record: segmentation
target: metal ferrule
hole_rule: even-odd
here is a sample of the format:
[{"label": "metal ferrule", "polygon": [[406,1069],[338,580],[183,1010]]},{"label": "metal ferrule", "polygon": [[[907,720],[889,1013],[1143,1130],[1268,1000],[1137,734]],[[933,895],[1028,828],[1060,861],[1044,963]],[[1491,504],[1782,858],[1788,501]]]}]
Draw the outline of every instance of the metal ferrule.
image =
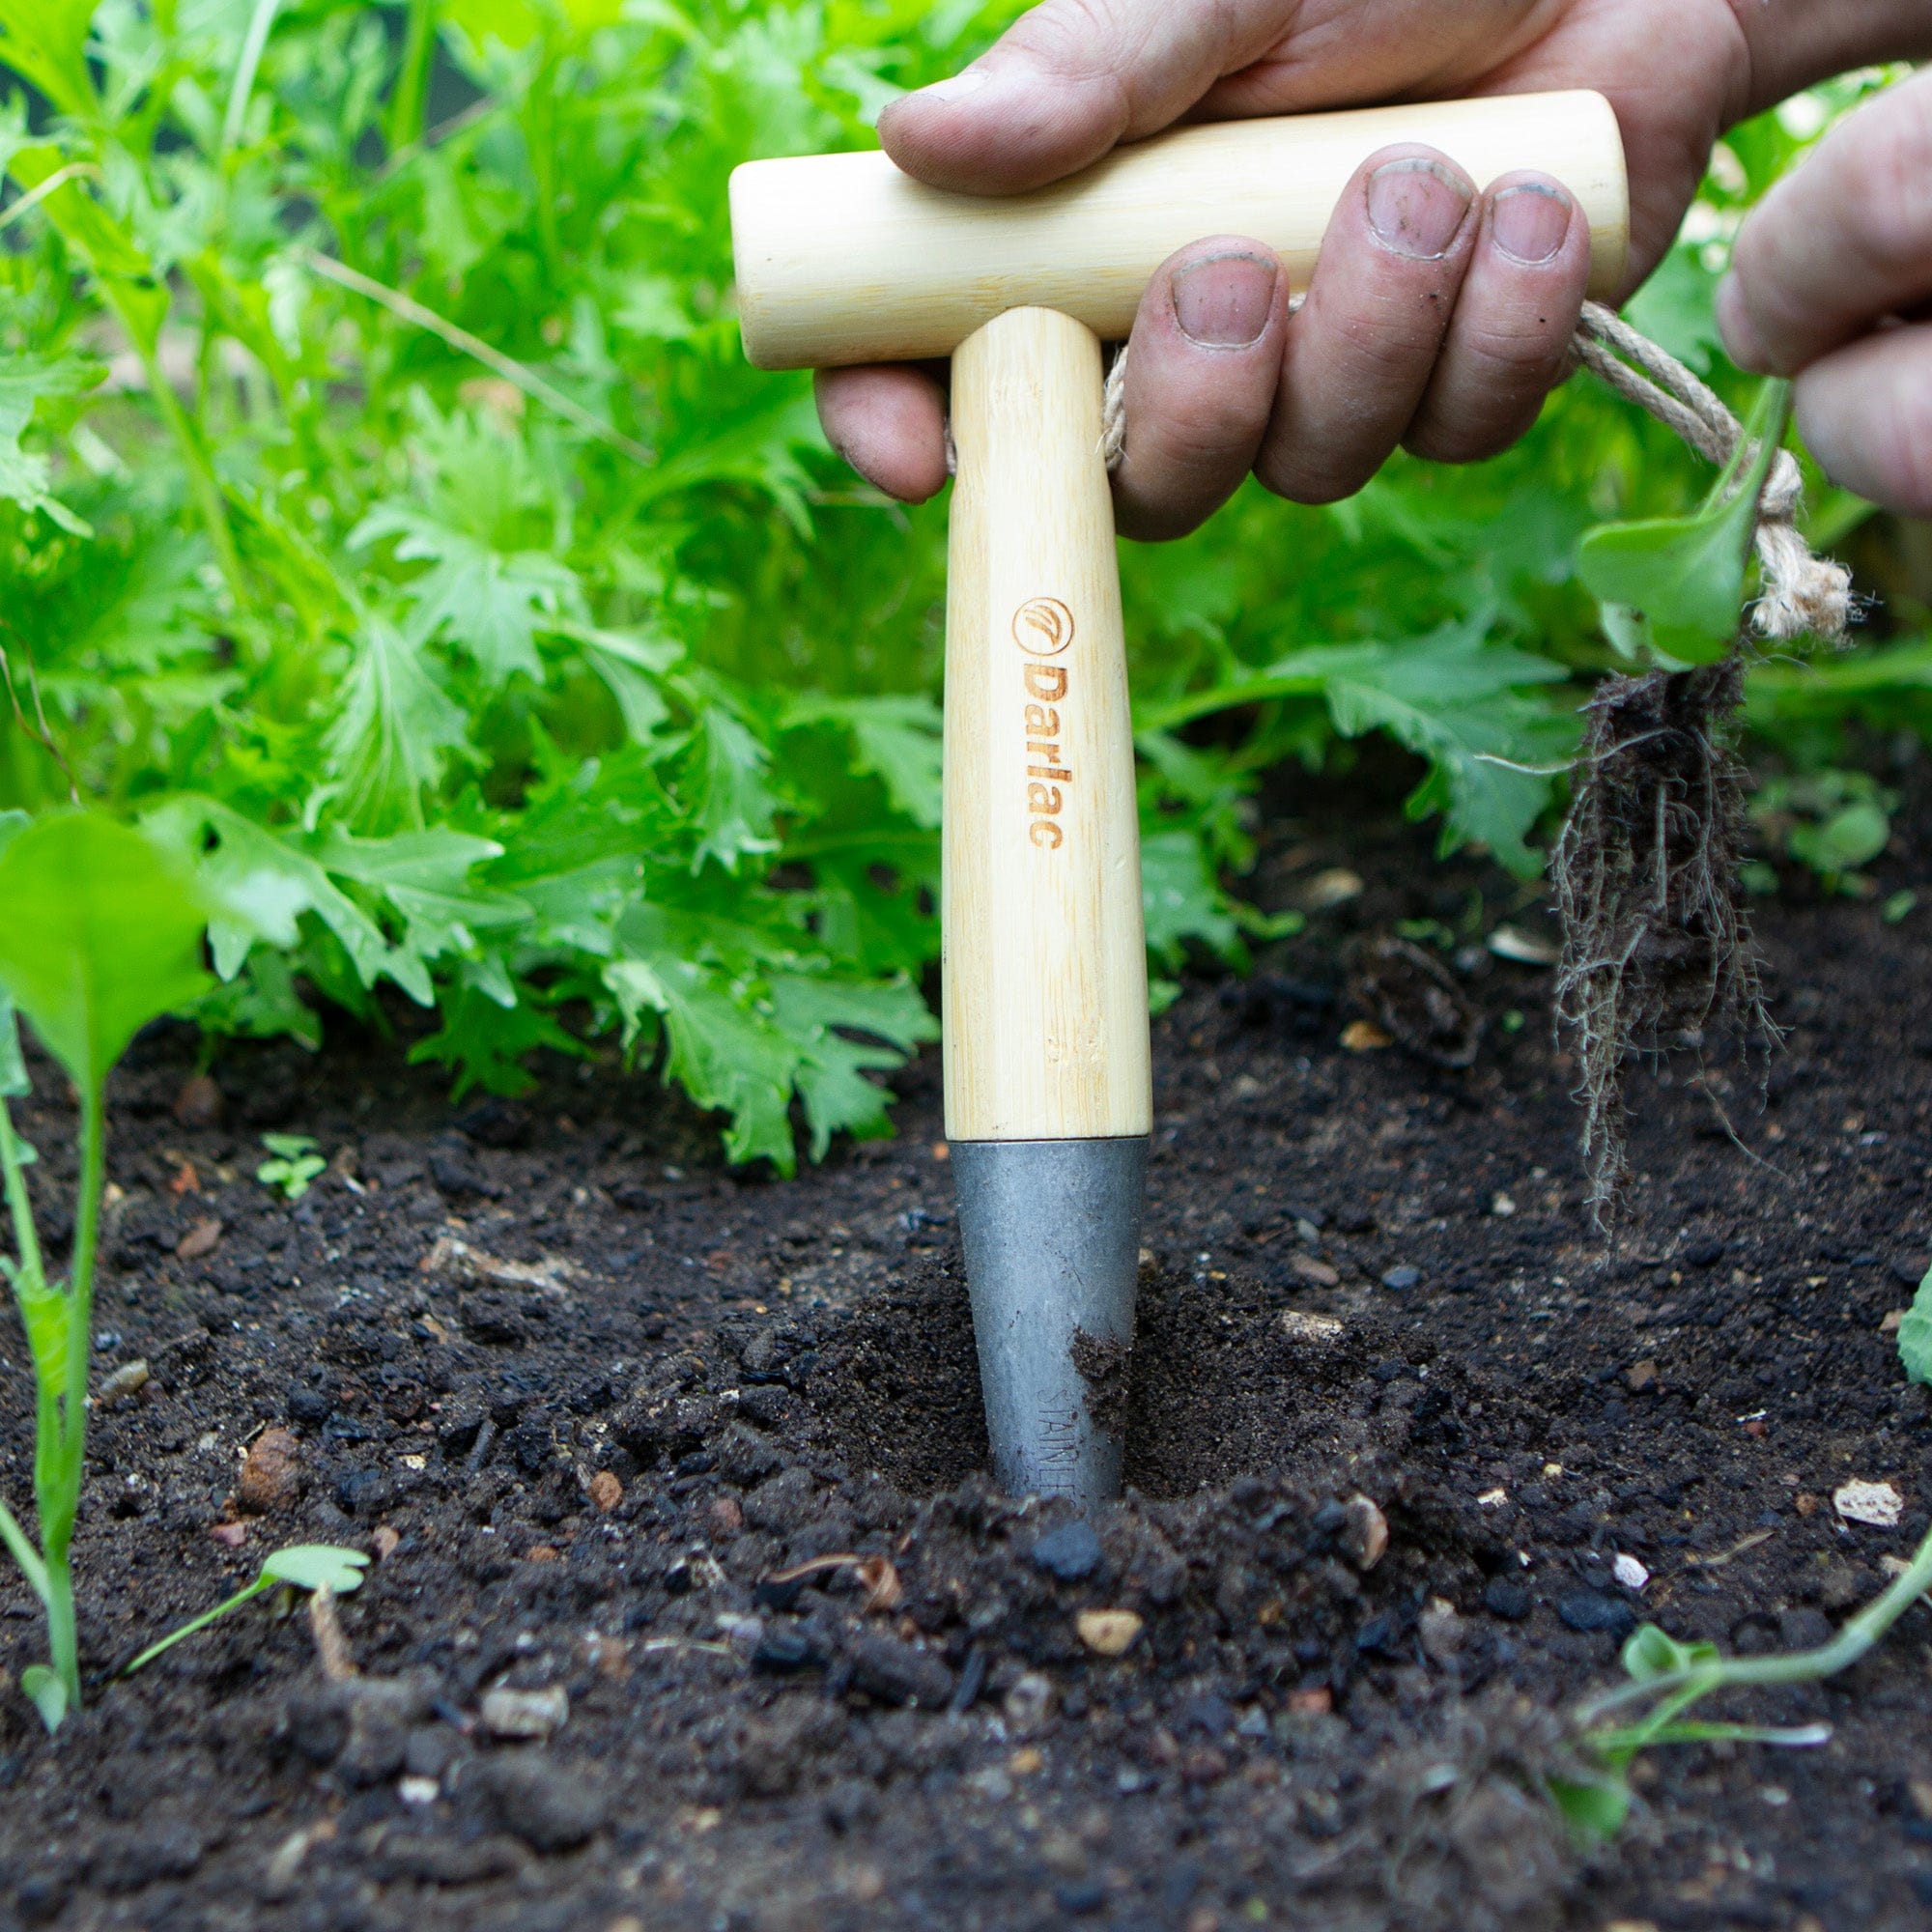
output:
[{"label": "metal ferrule", "polygon": [[[1133,1139],[952,1142],[951,1151],[995,1475],[1009,1494],[1062,1497],[1085,1506],[1115,1499],[1121,1493],[1126,1350],[1131,1348],[1149,1142]],[[1089,1378],[1095,1362],[1114,1363],[1113,1387],[1104,1392]]]}]

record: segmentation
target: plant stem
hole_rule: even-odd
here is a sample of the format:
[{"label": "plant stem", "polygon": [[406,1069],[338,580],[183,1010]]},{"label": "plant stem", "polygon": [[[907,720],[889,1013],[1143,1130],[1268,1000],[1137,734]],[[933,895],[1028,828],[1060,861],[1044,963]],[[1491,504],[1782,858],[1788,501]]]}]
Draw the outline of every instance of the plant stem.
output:
[{"label": "plant stem", "polygon": [[67,1691],[71,1711],[80,1705],[77,1643],[70,1557],[84,1463],[93,1281],[104,1175],[104,1093],[99,1084],[82,1092],[80,1115],[81,1152],[71,1281],[67,1297],[65,1375],[57,1422],[57,1447],[43,1465],[37,1456],[37,1497],[45,1565],[45,1599],[52,1663]]},{"label": "plant stem", "polygon": [[385,136],[391,156],[421,138],[428,84],[437,37],[437,0],[409,0],[405,39],[399,69],[386,118]]},{"label": "plant stem", "polygon": [[1617,1688],[1586,1705],[1582,1718],[1588,1724],[1614,1709],[1654,1697],[1666,1699],[1670,1716],[1714,1691],[1738,1686],[1772,1685],[1817,1681],[1841,1671],[1862,1659],[1915,1602],[1932,1587],[1932,1532],[1928,1532],[1909,1564],[1886,1590],[1841,1627],[1832,1641],[1813,1649],[1775,1656],[1722,1659]]},{"label": "plant stem", "polygon": [[141,1652],[119,1672],[121,1676],[130,1676],[177,1643],[250,1601],[271,1587],[273,1579],[262,1575],[220,1604],[198,1616]]}]

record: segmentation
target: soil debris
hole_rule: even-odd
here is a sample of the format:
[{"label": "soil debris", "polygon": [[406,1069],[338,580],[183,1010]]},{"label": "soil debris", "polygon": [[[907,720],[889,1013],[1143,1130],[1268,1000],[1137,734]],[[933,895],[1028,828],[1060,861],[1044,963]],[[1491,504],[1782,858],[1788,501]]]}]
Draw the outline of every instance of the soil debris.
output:
[{"label": "soil debris", "polygon": [[1118,1341],[1078,1328],[1068,1349],[1073,1365],[1088,1386],[1090,1414],[1095,1427],[1110,1435],[1119,1435],[1125,1425],[1133,1347],[1132,1341]]},{"label": "soil debris", "polygon": [[1350,959],[1348,990],[1350,997],[1375,1026],[1411,1054],[1435,1065],[1455,1070],[1473,1065],[1485,1029],[1483,1017],[1442,962],[1410,941],[1384,934],[1357,946]]}]

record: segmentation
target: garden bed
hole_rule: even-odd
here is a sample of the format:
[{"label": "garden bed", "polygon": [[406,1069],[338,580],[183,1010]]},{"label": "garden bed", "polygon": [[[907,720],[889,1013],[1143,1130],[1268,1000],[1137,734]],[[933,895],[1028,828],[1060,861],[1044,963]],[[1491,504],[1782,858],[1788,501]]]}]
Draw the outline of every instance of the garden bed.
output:
[{"label": "garden bed", "polygon": [[[722,1169],[711,1126],[614,1066],[556,1066],[526,1101],[453,1105],[391,1047],[239,1053],[194,1089],[191,1037],[150,1035],[118,1074],[97,1384],[140,1357],[148,1384],[99,1411],[77,1558],[84,1659],[97,1674],[237,1586],[281,1543],[337,1542],[384,1550],[339,1619],[363,1688],[326,1685],[306,1616],[253,1607],[110,1686],[50,1744],[15,1690],[0,1698],[0,1924],[186,1928],[1102,1926],[1908,1926],[1932,1910],[1926,1612],[1841,1681],[1763,1700],[1756,1715],[1833,1725],[1822,1748],[1676,1750],[1642,1765],[1635,1820],[1610,1852],[1580,1861],[1525,1786],[1562,1758],[1552,1714],[1614,1671],[1618,1639],[1639,1617],[1743,1651],[1814,1643],[1923,1533],[1932,1464],[1924,1392],[1904,1383],[1883,1318],[1908,1301],[1932,1243],[1932,925],[1845,899],[1765,907],[1771,1006],[1790,1031],[1759,1116],[1746,1068],[1714,1058],[1705,1078],[1756,1154],[1741,1152],[1694,1082],[1642,1083],[1633,1202],[1617,1242],[1597,1239],[1583,1211],[1569,1068],[1548,1044],[1549,973],[1470,949],[1450,974],[1484,1023],[1474,1066],[1444,1070],[1398,1048],[1347,1051],[1349,942],[1419,920],[1478,939],[1503,921],[1540,931],[1520,889],[1473,861],[1436,867],[1414,833],[1378,819],[1344,849],[1333,809],[1273,836],[1259,882],[1269,905],[1331,901],[1249,981],[1191,986],[1155,1026],[1157,1123],[1125,1502],[1082,1534],[989,1488],[931,1054],[904,1078],[896,1141],[850,1149],[790,1184]],[[0,1489],[27,1495],[29,1387],[11,1317],[0,1349]],[[494,1687],[566,1690],[569,1717],[544,1743],[493,1740],[481,1707]],[[252,1178],[268,1130],[314,1134],[331,1169],[295,1205]],[[44,1061],[16,1117],[54,1180],[71,1175],[67,1095]],[[11,1681],[40,1651],[38,1605],[12,1572],[0,1577],[0,1666]],[[1841,1522],[1833,1493],[1851,1478],[1890,1481],[1906,1504],[1892,1531]],[[1118,1659],[1082,1640],[1079,1612],[1130,1610],[1142,1629]],[[542,1725],[555,1704],[496,1701],[495,1721]],[[1889,863],[1904,885],[1932,858],[1924,842]],[[813,1557],[872,1559],[771,1581]]]}]

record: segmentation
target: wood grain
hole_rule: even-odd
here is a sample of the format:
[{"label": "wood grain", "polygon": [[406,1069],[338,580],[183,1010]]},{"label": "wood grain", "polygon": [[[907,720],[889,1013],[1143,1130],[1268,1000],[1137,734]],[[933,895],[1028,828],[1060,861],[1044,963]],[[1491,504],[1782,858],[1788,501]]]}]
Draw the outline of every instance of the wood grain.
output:
[{"label": "wood grain", "polygon": [[961,344],[953,364],[952,425],[958,463],[952,511],[947,629],[942,917],[947,1134],[964,1141],[1138,1136],[1151,1130],[1148,1000],[1133,755],[1112,499],[1100,449],[1101,347],[1087,326],[1046,309],[1019,308],[1001,317]]},{"label": "wood grain", "polygon": [[879,152],[755,161],[734,171],[730,188],[739,305],[746,354],[756,366],[776,369],[942,356],[999,313],[1021,304],[1042,304],[1080,319],[1106,340],[1124,339],[1150,275],[1177,247],[1225,232],[1259,239],[1281,254],[1293,288],[1305,288],[1325,228],[1350,175],[1372,154],[1394,141],[1425,142],[1449,155],[1483,187],[1505,172],[1533,167],[1556,177],[1575,194],[1592,226],[1592,295],[1613,298],[1625,271],[1629,198],[1620,133],[1610,105],[1597,94],[1574,90],[1189,127],[1122,148],[1082,174],[1035,194],[986,199],[951,194],[912,181]]}]

